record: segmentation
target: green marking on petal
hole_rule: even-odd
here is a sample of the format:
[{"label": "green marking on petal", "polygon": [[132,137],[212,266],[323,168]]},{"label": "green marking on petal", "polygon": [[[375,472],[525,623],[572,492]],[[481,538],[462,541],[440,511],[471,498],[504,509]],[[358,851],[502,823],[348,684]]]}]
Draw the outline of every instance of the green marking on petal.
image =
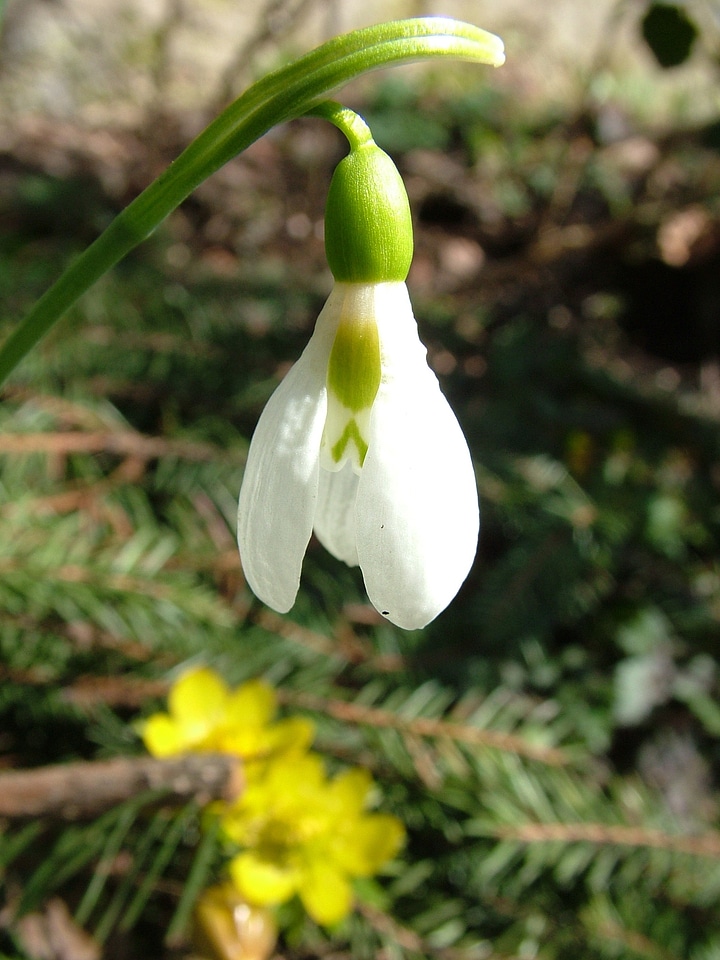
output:
[{"label": "green marking on petal", "polygon": [[375,399],[381,380],[381,366],[379,337],[376,322],[371,319],[362,319],[354,317],[342,317],[339,323],[328,364],[327,381],[328,387],[342,404],[354,413],[371,407]]},{"label": "green marking on petal", "polygon": [[348,443],[353,442],[358,452],[359,458],[359,465],[362,466],[368,450],[368,446],[361,434],[355,418],[348,421],[342,434],[338,440],[331,448],[331,454],[334,461],[339,464],[344,455]]}]

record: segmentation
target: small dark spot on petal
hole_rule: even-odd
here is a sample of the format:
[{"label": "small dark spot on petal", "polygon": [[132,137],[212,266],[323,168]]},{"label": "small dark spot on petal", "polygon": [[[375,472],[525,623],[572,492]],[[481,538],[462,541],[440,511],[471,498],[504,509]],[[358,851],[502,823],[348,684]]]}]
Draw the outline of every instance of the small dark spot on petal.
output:
[{"label": "small dark spot on petal", "polygon": [[387,616],[389,615],[389,611],[381,611],[381,613],[383,616]]},{"label": "small dark spot on petal", "polygon": [[380,527],[380,529],[384,529],[385,525],[383,524],[381,524]]}]

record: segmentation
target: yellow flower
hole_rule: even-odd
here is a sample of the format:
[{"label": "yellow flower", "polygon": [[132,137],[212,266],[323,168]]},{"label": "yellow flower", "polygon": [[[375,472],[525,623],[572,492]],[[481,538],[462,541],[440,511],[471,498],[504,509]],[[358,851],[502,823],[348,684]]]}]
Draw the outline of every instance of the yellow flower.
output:
[{"label": "yellow flower", "polygon": [[[146,748],[158,758],[189,751],[227,751],[244,759],[246,787],[234,804],[216,803],[214,809],[228,838],[241,849],[228,866],[235,893],[232,907],[258,908],[280,904],[298,894],[308,914],[320,924],[332,925],[343,919],[353,907],[352,878],[371,876],[396,854],[404,839],[404,826],[392,815],[365,812],[374,783],[367,771],[355,767],[329,781],[320,755],[307,752],[315,730],[311,721],[297,716],[275,722],[276,696],[270,685],[256,679],[233,690],[210,668],[197,668],[181,676],[168,693],[168,712],[151,715],[141,729]],[[219,956],[225,956],[218,944],[231,944],[226,955],[235,957],[230,914],[218,907],[220,900],[227,906],[227,886],[209,894],[201,924]]]},{"label": "yellow flower", "polygon": [[371,876],[396,854],[404,839],[404,828],[398,819],[390,815],[364,812],[374,783],[366,771],[355,767],[329,782],[320,756],[314,754],[280,756],[264,766],[261,773],[249,783],[244,793],[221,819],[225,833],[243,849],[230,863],[231,878],[243,898],[250,904],[267,905],[283,903],[297,893],[310,916],[322,925],[334,925],[349,913],[353,900],[350,878]]},{"label": "yellow flower", "polygon": [[277,706],[275,693],[268,684],[260,680],[250,680],[232,691],[217,673],[208,668],[196,668],[184,674],[171,688],[168,699],[168,712],[154,714],[147,719],[142,728],[142,737],[149,752],[158,757],[193,751],[212,751],[232,753],[247,760],[263,758],[287,751],[304,751],[310,744],[314,734],[313,723],[306,718],[295,717],[273,722]]}]

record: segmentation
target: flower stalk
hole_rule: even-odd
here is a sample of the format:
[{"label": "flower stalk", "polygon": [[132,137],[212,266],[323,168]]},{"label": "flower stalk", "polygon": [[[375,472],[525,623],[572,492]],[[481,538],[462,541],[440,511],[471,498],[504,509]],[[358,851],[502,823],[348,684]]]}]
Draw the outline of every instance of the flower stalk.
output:
[{"label": "flower stalk", "polygon": [[498,66],[504,61],[503,44],[498,37],[472,25],[448,18],[430,17],[389,22],[355,31],[329,41],[285,67],[257,81],[206,128],[162,175],[150,184],[70,266],[12,332],[0,348],[0,384],[32,348],[85,291],[154,230],[203,181],[279,123],[302,116],[331,91],[362,74],[378,68],[440,57]]}]

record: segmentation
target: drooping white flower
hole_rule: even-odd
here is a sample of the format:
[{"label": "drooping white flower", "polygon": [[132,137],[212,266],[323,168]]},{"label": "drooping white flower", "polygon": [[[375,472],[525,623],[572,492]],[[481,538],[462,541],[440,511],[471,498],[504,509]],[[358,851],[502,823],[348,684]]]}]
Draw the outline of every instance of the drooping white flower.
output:
[{"label": "drooping white flower", "polygon": [[[465,438],[427,362],[404,282],[372,284],[337,283],[319,317],[309,345],[268,402],[253,436],[239,502],[238,538],[245,576],[256,595],[279,612],[287,612],[295,602],[304,554],[312,531],[330,552],[349,565],[360,565],[370,601],[383,616],[407,630],[424,626],[448,605],[467,575],[476,552],[479,521],[475,476]],[[351,342],[353,328],[370,340],[376,334],[379,353],[379,381],[370,404],[354,411],[343,403],[327,374],[338,331]],[[372,383],[374,376],[372,352],[346,343],[348,374]],[[354,351],[357,369],[351,371]]]},{"label": "drooping white flower", "polygon": [[287,613],[296,599],[304,554],[313,531],[328,550],[346,564],[360,566],[370,601],[385,618],[407,630],[424,626],[448,605],[467,575],[475,555],[479,525],[478,501],[473,466],[464,436],[427,363],[425,350],[420,341],[405,282],[412,256],[412,226],[407,193],[392,160],[375,145],[365,124],[340,105],[324,104],[319,111],[346,131],[353,148],[333,174],[326,209],[325,249],[336,282],[305,351],[272,396],[260,418],[249,451],[239,502],[238,541],[246,579],[256,595],[277,611]]}]

